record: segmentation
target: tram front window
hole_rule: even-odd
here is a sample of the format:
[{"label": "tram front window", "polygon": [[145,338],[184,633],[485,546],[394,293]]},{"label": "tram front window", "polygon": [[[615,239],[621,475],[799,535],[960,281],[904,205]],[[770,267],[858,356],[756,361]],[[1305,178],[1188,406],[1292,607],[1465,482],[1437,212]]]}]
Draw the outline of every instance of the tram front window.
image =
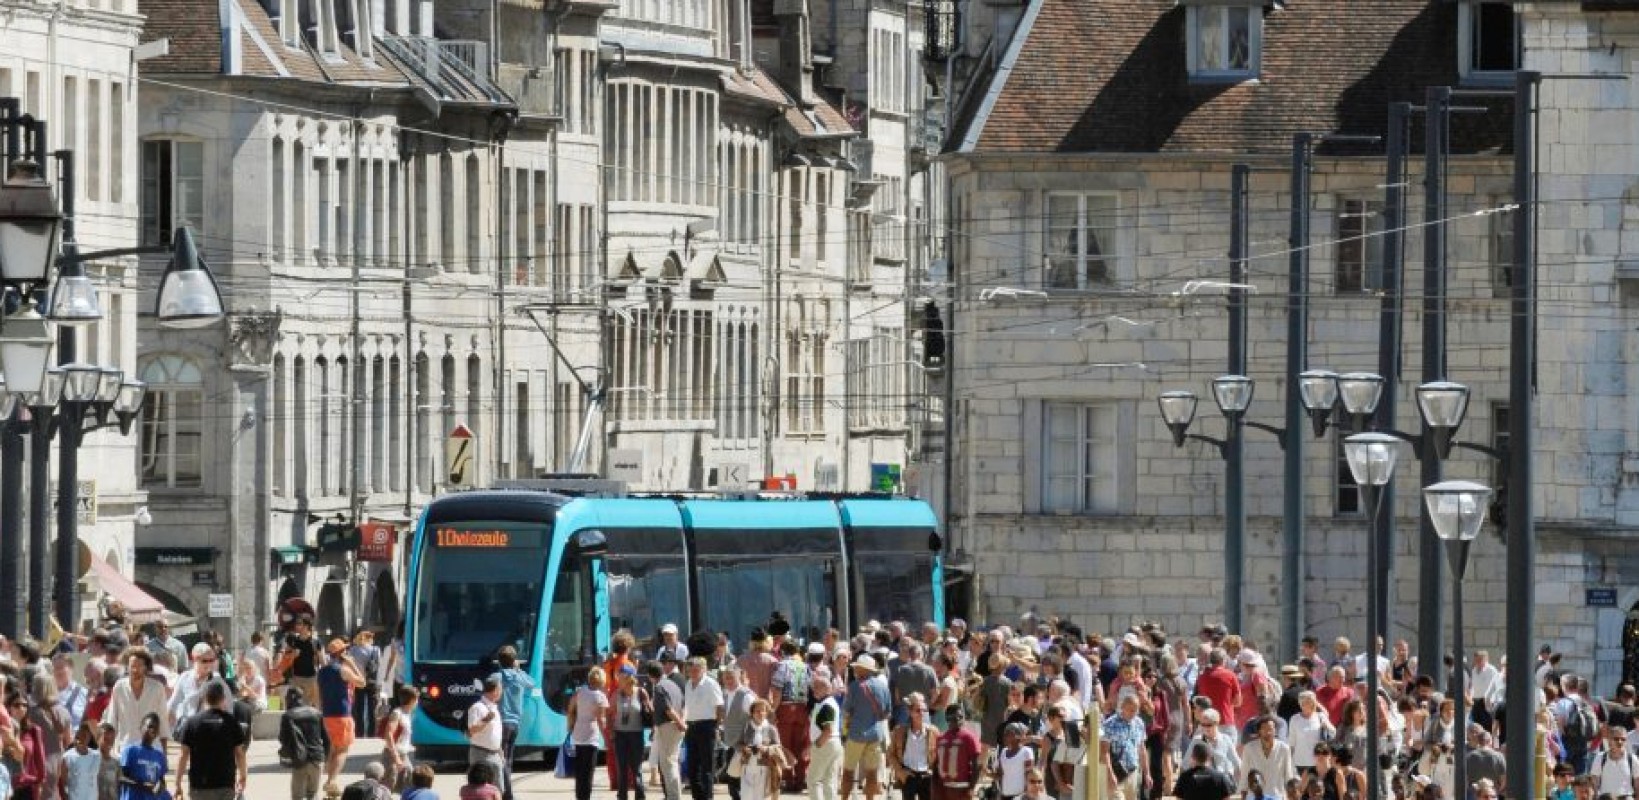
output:
[{"label": "tram front window", "polygon": [[535,632],[547,557],[547,529],[506,524],[465,523],[437,526],[421,554],[415,642],[417,660],[439,663],[477,663],[491,657],[503,645],[516,647],[520,660],[527,660],[535,648]]}]

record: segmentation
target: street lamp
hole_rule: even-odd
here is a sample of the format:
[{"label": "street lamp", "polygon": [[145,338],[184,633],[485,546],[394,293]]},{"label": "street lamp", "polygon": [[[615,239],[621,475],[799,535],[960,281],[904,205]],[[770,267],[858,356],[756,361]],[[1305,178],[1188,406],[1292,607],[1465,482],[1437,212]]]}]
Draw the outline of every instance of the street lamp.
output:
[{"label": "street lamp", "polygon": [[[1365,761],[1369,779],[1369,793],[1375,792],[1380,783],[1378,720],[1380,716],[1379,694],[1380,674],[1378,663],[1379,653],[1378,606],[1379,584],[1384,580],[1379,568],[1380,546],[1375,540],[1384,489],[1391,481],[1398,458],[1400,439],[1385,433],[1358,433],[1345,438],[1343,448],[1350,472],[1363,493],[1370,515],[1367,528],[1367,579],[1368,585],[1366,649],[1365,653],[1367,692],[1366,704],[1368,737]],[[1369,395],[1374,405],[1376,398],[1370,391],[1371,381],[1360,379],[1354,376],[1341,376],[1339,381],[1346,404],[1353,389],[1356,402]],[[1349,407],[1349,411],[1360,421],[1371,412]],[[1381,378],[1375,385],[1380,390]]]},{"label": "street lamp", "polygon": [[209,326],[222,319],[224,315],[222,299],[214,278],[200,256],[188,228],[184,227],[177,230],[172,258],[159,284],[156,303],[156,315],[161,326],[173,328],[196,328]]},{"label": "street lamp", "polygon": [[1254,395],[1255,383],[1252,379],[1241,375],[1225,375],[1212,380],[1212,389],[1215,401],[1223,415],[1227,418],[1237,417],[1245,413]]},{"label": "street lamp", "polygon": [[1422,383],[1415,391],[1420,415],[1431,434],[1436,454],[1441,460],[1449,457],[1455,433],[1465,419],[1470,393],[1469,388],[1462,384],[1446,381]]},{"label": "street lamp", "polygon": [[1337,377],[1338,393],[1345,410],[1350,416],[1353,430],[1364,430],[1366,419],[1374,413],[1382,396],[1384,380],[1379,374],[1364,372],[1352,372],[1342,374]]},{"label": "street lamp", "polygon": [[104,317],[94,283],[85,271],[83,261],[78,258],[77,248],[71,241],[63,245],[64,256],[63,263],[47,304],[48,316],[52,321],[64,326],[84,326],[100,320]]},{"label": "street lamp", "polygon": [[31,160],[18,160],[12,162],[0,187],[0,281],[11,286],[34,286],[44,282],[56,256],[58,234],[63,220],[49,182],[44,179],[39,164]]},{"label": "street lamp", "polygon": [[[1487,508],[1493,493],[1489,487],[1469,481],[1444,481],[1427,487],[1423,490],[1425,503],[1437,535],[1443,541],[1452,575],[1454,667],[1452,671],[1452,696],[1459,727],[1465,718],[1464,697],[1463,582],[1470,548],[1485,520]],[[1453,732],[1453,786],[1466,788],[1466,729]],[[1466,389],[1461,393],[1466,404]]]},{"label": "street lamp", "polygon": [[0,370],[6,375],[9,391],[21,395],[32,395],[41,391],[46,380],[46,372],[51,363],[51,355],[56,342],[47,320],[25,299],[24,304],[16,311],[6,316],[0,326]]}]

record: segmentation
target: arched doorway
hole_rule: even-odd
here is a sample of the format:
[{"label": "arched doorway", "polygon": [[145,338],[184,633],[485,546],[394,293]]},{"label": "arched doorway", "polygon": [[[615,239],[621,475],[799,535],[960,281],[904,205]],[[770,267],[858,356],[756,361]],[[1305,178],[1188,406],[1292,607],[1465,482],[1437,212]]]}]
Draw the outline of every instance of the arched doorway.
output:
[{"label": "arched doorway", "polygon": [[280,585],[277,596],[277,603],[281,604],[288,599],[301,596],[301,589],[296,580],[292,577],[286,577]]},{"label": "arched doorway", "polygon": [[374,626],[389,632],[394,631],[399,621],[400,609],[396,586],[390,570],[384,570],[377,574],[372,602]]},{"label": "arched doorway", "polygon": [[1622,673],[1623,683],[1632,684],[1639,683],[1639,602],[1636,602],[1627,613],[1622,635],[1623,659]]},{"label": "arched doorway", "polygon": [[320,592],[317,604],[317,631],[326,636],[336,635],[351,638],[348,630],[343,583],[326,582]]}]

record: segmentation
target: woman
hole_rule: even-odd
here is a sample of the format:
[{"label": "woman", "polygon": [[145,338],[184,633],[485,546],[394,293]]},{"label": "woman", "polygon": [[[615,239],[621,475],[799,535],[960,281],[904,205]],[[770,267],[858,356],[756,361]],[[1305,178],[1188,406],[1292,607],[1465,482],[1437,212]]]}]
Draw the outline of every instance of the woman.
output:
[{"label": "woman", "polygon": [[411,729],[414,711],[419,701],[419,693],[414,686],[402,685],[395,690],[394,704],[382,720],[380,733],[383,741],[383,764],[387,773],[382,783],[395,792],[407,789],[413,766],[413,751]]},{"label": "woman", "polygon": [[751,720],[737,745],[742,764],[741,787],[741,800],[778,800],[780,772],[784,765],[784,757],[777,729],[769,719],[770,705],[766,699],[758,698],[751,705]]},{"label": "woman", "polygon": [[161,795],[167,770],[166,754],[158,742],[161,732],[161,718],[159,714],[151,712],[142,717],[140,723],[140,740],[126,747],[120,758],[121,770],[120,780],[121,790],[120,800],[157,800]]},{"label": "woman", "polygon": [[[602,664],[603,670],[610,680],[618,682],[624,668],[631,667],[635,670],[635,665],[630,656],[636,645],[635,633],[623,627],[612,635],[610,643],[610,655]],[[614,788],[617,784],[619,750],[612,747],[606,758],[606,763],[609,785]]]},{"label": "woman", "polygon": [[1337,744],[1353,753],[1365,753],[1370,733],[1366,727],[1366,716],[1363,704],[1359,699],[1347,701],[1341,712],[1341,719],[1337,731]]},{"label": "woman", "polygon": [[609,761],[617,766],[612,785],[619,800],[627,800],[629,791],[635,790],[636,800],[643,800],[645,795],[640,769],[644,752],[645,733],[652,720],[653,708],[647,692],[637,684],[636,668],[627,663],[617,674],[617,691],[611,702],[610,716],[613,733],[613,756]]},{"label": "woman", "polygon": [[36,722],[29,701],[19,693],[8,692],[6,708],[14,722],[21,753],[16,768],[12,770],[13,799],[18,800],[39,800],[43,799],[47,772],[46,752],[44,741],[46,734]]},{"label": "woman", "polygon": [[579,688],[572,699],[570,711],[571,741],[574,749],[575,800],[590,800],[599,743],[612,741],[608,728],[609,697],[605,694],[606,675],[602,667],[593,667],[588,674],[587,684]]},{"label": "woman", "polygon": [[1335,735],[1335,730],[1320,706],[1315,692],[1305,690],[1298,695],[1300,711],[1288,720],[1287,742],[1291,749],[1295,768],[1300,773],[1314,773],[1316,766],[1316,746],[1328,741]]},{"label": "woman", "polygon": [[41,797],[45,800],[55,800],[59,795],[59,776],[62,764],[63,751],[70,745],[73,728],[73,722],[68,712],[57,703],[58,693],[53,677],[44,671],[34,674],[31,686],[31,704],[29,713],[32,721],[40,730],[45,762],[44,784],[41,788]]},{"label": "woman", "polygon": [[1326,796],[1327,800],[1357,800],[1366,797],[1366,775],[1362,770],[1354,766],[1354,751],[1347,747],[1338,747],[1334,749],[1336,766],[1328,773]]},{"label": "woman", "polygon": [[235,713],[243,719],[252,719],[258,714],[267,709],[267,684],[254,660],[246,656],[241,656],[239,661],[238,680],[239,688],[238,697],[235,702]]}]

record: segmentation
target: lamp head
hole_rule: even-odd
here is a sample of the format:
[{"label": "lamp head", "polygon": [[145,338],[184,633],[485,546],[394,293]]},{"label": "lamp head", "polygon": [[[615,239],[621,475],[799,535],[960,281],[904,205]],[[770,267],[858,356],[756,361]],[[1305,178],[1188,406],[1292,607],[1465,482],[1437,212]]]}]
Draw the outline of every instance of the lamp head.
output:
[{"label": "lamp head", "polygon": [[1454,575],[1461,579],[1466,570],[1469,550],[1485,520],[1493,492],[1488,486],[1468,481],[1444,481],[1424,488],[1424,498],[1432,523],[1438,535],[1446,544],[1447,557]]},{"label": "lamp head", "polygon": [[1356,483],[1362,486],[1380,487],[1391,481],[1398,457],[1400,440],[1386,434],[1376,433],[1362,433],[1349,436],[1344,441],[1344,450],[1350,471]]},{"label": "lamp head", "polygon": [[86,273],[83,262],[79,261],[77,244],[65,241],[59,274],[53,286],[47,306],[47,315],[52,321],[62,325],[77,326],[87,325],[102,319],[104,315],[94,283]]},{"label": "lamp head", "polygon": [[1374,414],[1381,397],[1384,382],[1382,377],[1374,373],[1360,372],[1343,373],[1337,377],[1338,390],[1346,411],[1355,418],[1363,418]]},{"label": "lamp head", "polygon": [[1224,375],[1212,380],[1212,389],[1215,401],[1223,415],[1233,419],[1244,414],[1254,397],[1255,381],[1249,377],[1238,375]]},{"label": "lamp head", "polygon": [[210,326],[224,317],[222,297],[213,276],[199,254],[189,228],[183,227],[175,231],[173,256],[160,282],[157,294],[156,313],[160,325],[171,328],[196,328]]},{"label": "lamp head", "polygon": [[29,303],[6,316],[0,326],[0,368],[6,376],[10,391],[23,395],[31,395],[40,392],[45,381],[56,339],[49,322]]},{"label": "lamp head", "polygon": [[63,391],[63,400],[78,403],[90,403],[98,397],[102,375],[101,369],[94,365],[83,363],[72,363],[61,367],[65,374],[65,381]]},{"label": "lamp head", "polygon": [[1198,399],[1192,391],[1167,391],[1158,396],[1157,401],[1161,415],[1173,438],[1176,447],[1183,447],[1186,433],[1195,415]]},{"label": "lamp head", "polygon": [[1465,418],[1471,390],[1466,385],[1447,381],[1436,381],[1419,385],[1415,392],[1420,415],[1433,436],[1438,456],[1443,459],[1448,457],[1455,434]]},{"label": "lamp head", "polygon": [[44,283],[57,256],[57,241],[62,219],[51,185],[43,175],[40,165],[30,160],[20,159],[12,163],[8,173],[0,183],[0,281],[9,286],[30,287]]}]

